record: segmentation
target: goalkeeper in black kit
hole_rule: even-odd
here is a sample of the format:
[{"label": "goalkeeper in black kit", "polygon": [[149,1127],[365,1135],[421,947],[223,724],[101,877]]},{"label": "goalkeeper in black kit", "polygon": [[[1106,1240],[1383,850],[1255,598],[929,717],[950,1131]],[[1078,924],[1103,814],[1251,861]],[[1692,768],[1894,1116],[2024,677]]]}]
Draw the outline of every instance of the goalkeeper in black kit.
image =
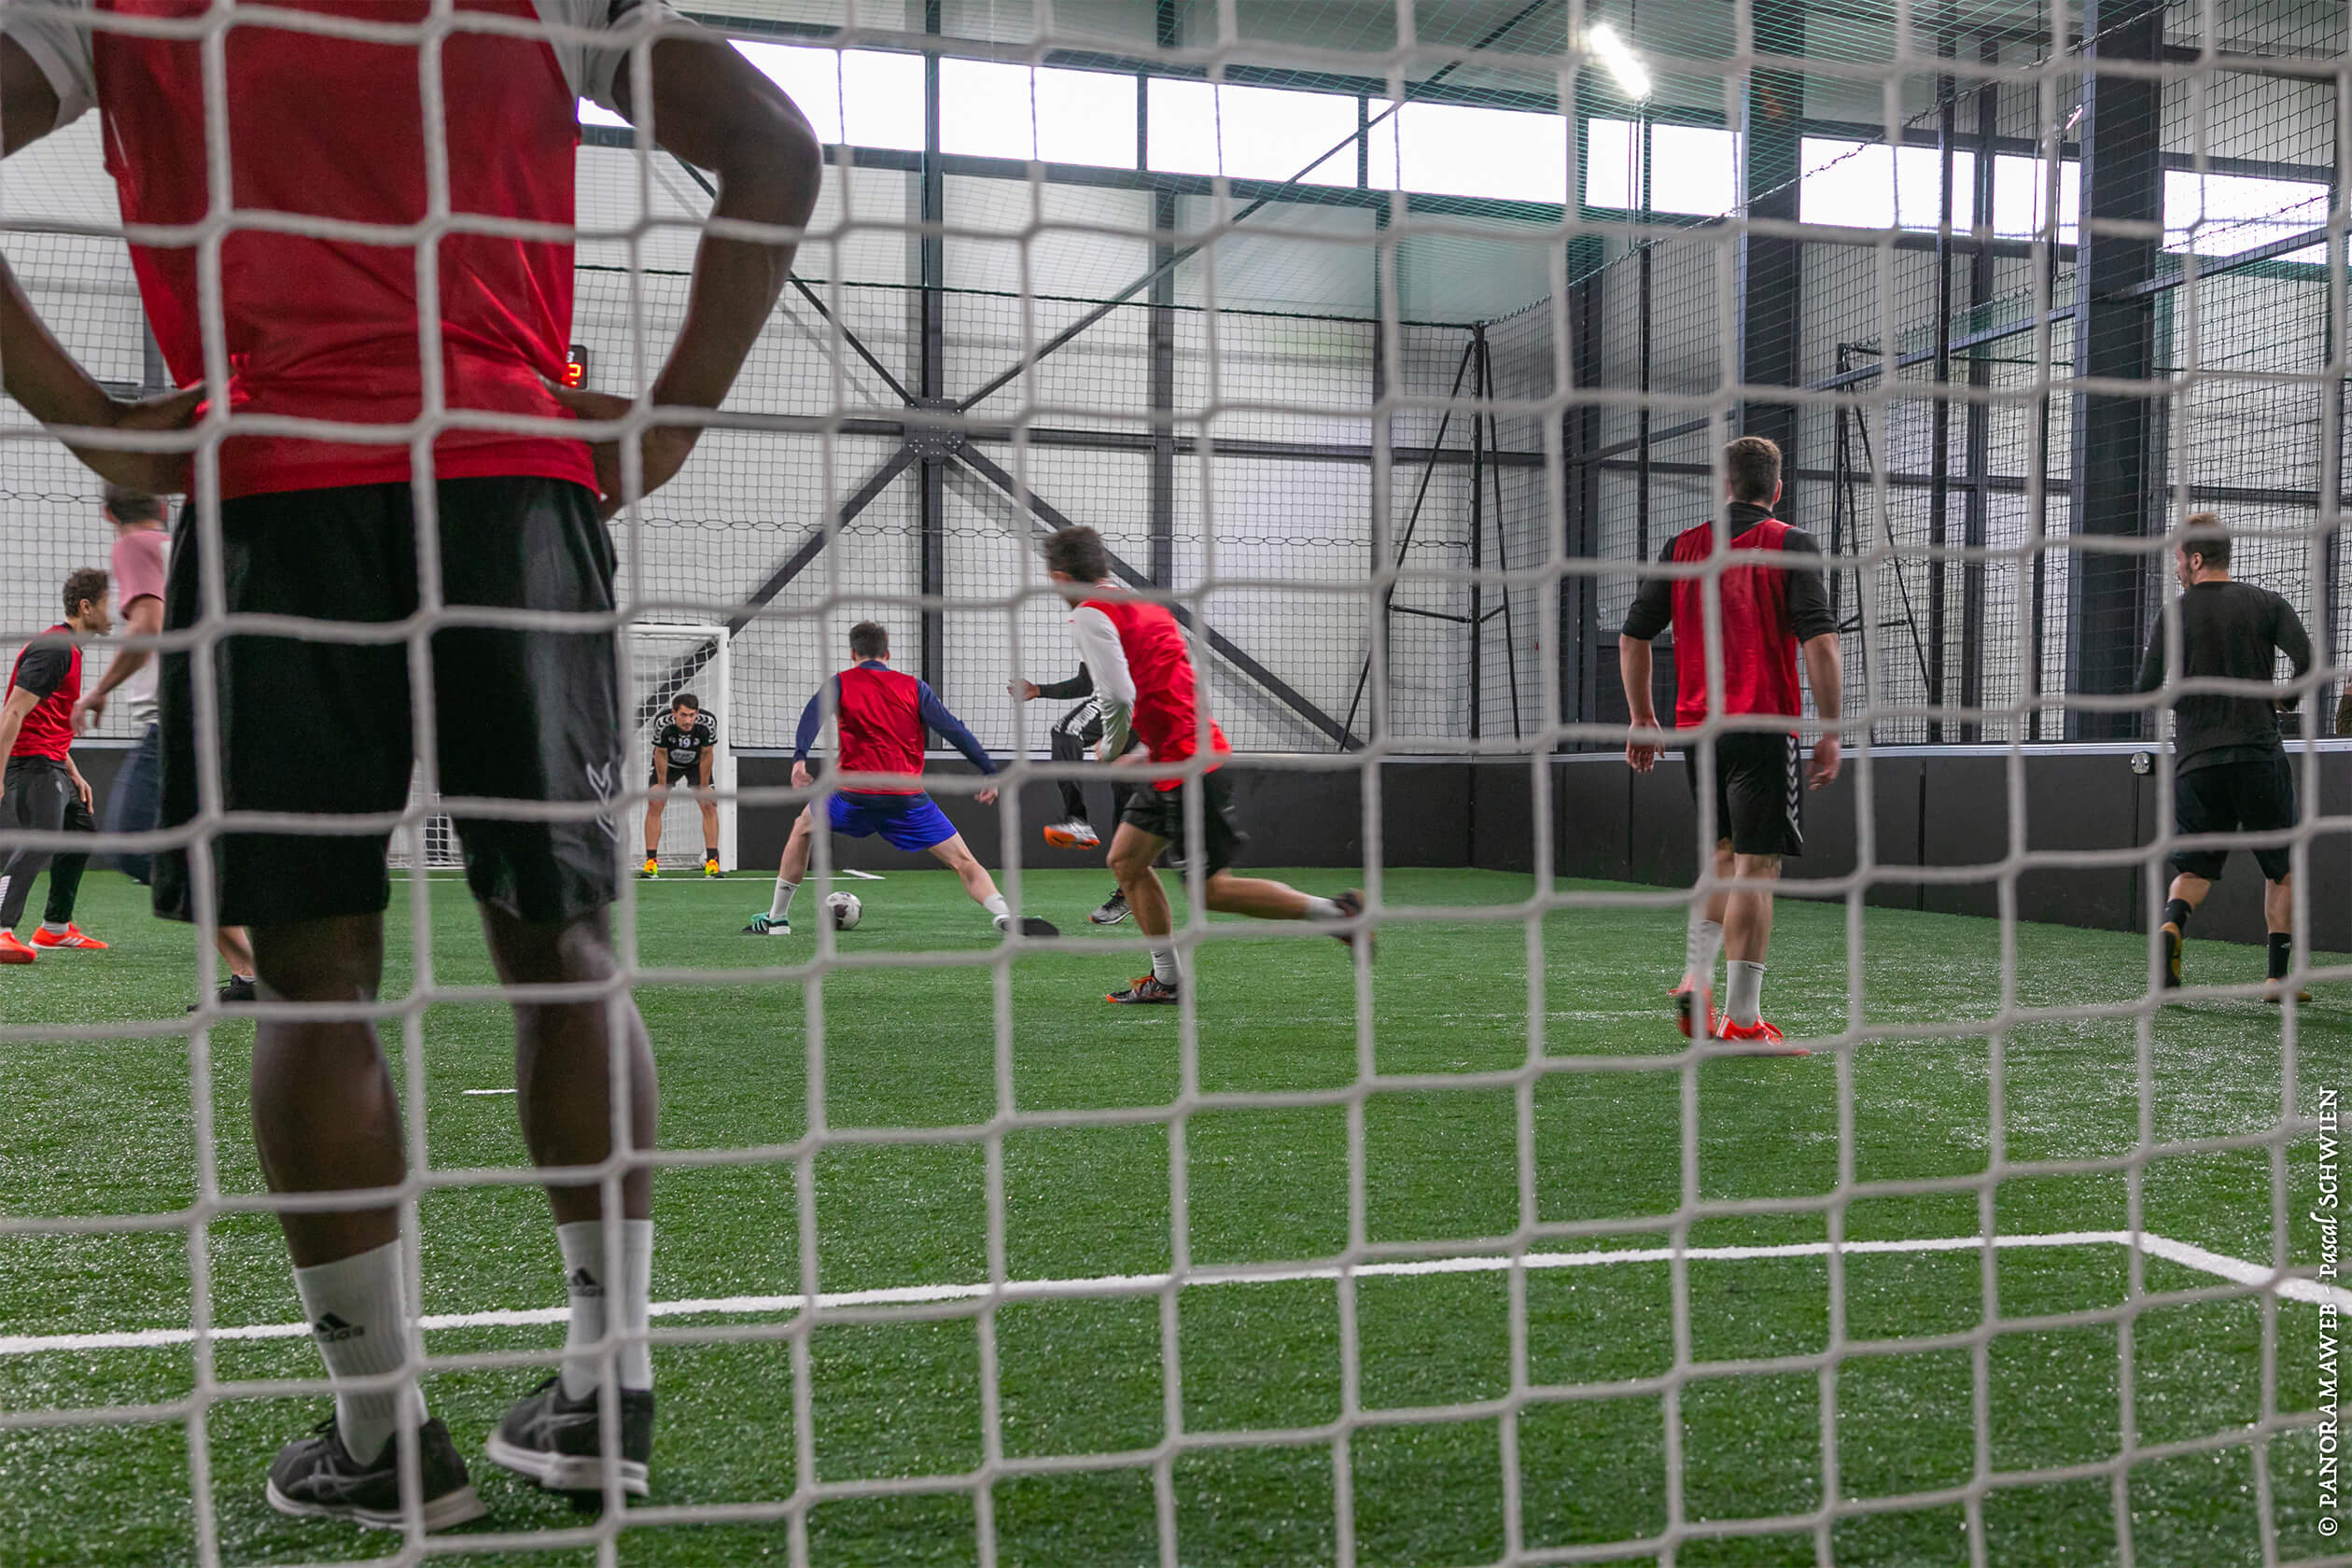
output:
[{"label": "goalkeeper in black kit", "polygon": [[664,817],[672,783],[682,781],[692,791],[703,819],[705,845],[704,874],[707,878],[724,876],[719,855],[719,820],[715,798],[710,794],[717,736],[716,714],[702,708],[693,693],[677,695],[668,718],[654,735],[649,801],[645,823],[645,860],[639,874],[644,879],[659,876],[658,850]]},{"label": "goalkeeper in black kit", "polygon": [[[1049,735],[1049,754],[1057,763],[1079,763],[1090,759],[1105,733],[1101,703],[1088,668],[1082,663],[1074,678],[1043,685],[1019,679],[1008,684],[1008,693],[1018,701],[1044,699],[1075,703],[1056,721]],[[1077,777],[1065,776],[1057,781],[1062,801],[1062,818],[1042,830],[1046,842],[1058,847],[1095,848],[1101,842],[1091,823],[1082,787]],[[1127,919],[1129,911],[1123,892],[1114,886],[1108,899],[1087,917],[1097,926],[1115,925]],[[1133,787],[1115,778],[1111,786],[1114,819],[1124,812]],[[1127,750],[1132,750],[1139,742],[1130,732]]]},{"label": "goalkeeper in black kit", "polygon": [[[2298,699],[2250,691],[2243,694],[2199,692],[2168,699],[2175,717],[2175,826],[2179,835],[2282,832],[2296,826],[2298,813],[2292,771],[2280,738],[2280,718]],[[2180,677],[2191,679],[2227,679],[2266,688],[2275,679],[2277,655],[2285,654],[2297,679],[2307,674],[2314,661],[2309,637],[2291,607],[2279,594],[2230,578],[2231,541],[2214,512],[2189,515],[2174,561],[2180,584]],[[2175,875],[2162,918],[2165,987],[2181,986],[2183,947],[2190,918],[2224,870],[2227,848],[2183,847],[2170,857]],[[2267,1002],[2283,1002],[2292,955],[2292,895],[2289,846],[2282,842],[2251,849],[2266,881],[2264,909],[2268,941]],[[2166,631],[2162,618],[2151,632],[2136,689],[2154,693],[2166,686]]]}]

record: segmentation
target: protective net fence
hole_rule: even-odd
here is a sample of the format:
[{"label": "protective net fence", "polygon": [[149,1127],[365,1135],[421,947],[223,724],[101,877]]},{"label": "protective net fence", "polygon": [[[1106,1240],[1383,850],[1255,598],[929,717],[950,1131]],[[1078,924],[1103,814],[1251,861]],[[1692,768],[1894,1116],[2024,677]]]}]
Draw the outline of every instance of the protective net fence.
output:
[{"label": "protective net fence", "polygon": [[[611,520],[611,616],[526,609],[501,627],[614,630],[623,757],[595,800],[465,812],[595,825],[637,861],[651,737],[682,691],[718,718],[729,863],[775,854],[807,803],[775,757],[864,620],[1013,772],[986,806],[935,784],[1019,913],[1107,890],[1089,862],[1023,868],[1051,784],[1045,715],[1005,690],[1075,671],[1039,544],[1071,524],[1099,529],[1116,578],[1181,609],[1209,714],[1230,735],[1253,860],[1338,846],[1300,880],[1364,883],[1355,938],[1211,922],[1197,857],[1169,878],[1174,949],[1200,975],[1141,1046],[1094,973],[1146,960],[1133,931],[969,940],[955,892],[819,835],[796,946],[715,954],[703,888],[622,884],[615,971],[556,1000],[644,1002],[666,1096],[661,1142],[612,1156],[655,1173],[660,1236],[650,1339],[663,1403],[652,1497],[601,1518],[507,1495],[487,1526],[428,1533],[413,1501],[385,1519],[394,1559],[848,1562],[2352,1561],[2335,1554],[2335,1087],[2345,1048],[2303,983],[2345,980],[2345,757],[2330,741],[2351,613],[2343,595],[2344,328],[2340,24],[2315,7],[1902,8],[1892,56],[1883,27],[1741,0],[1716,17],[1549,3],[765,7],[709,25],[751,46],[830,56],[837,72],[823,189],[781,302],[677,479]],[[243,1141],[247,1014],[149,997],[0,992],[0,1053],[29,1085],[4,1167],[24,1178],[0,1214],[0,1450],[38,1481],[21,1561],[345,1561],[356,1547],[252,1499],[292,1400],[329,1392],[288,1316],[272,1191]],[[1671,1033],[1662,990],[1719,828],[1714,792],[1629,774],[1617,629],[1684,530],[1717,524],[1726,441],[1771,429],[1785,450],[1782,515],[1826,553],[1842,706],[1830,724],[1808,664],[1803,740],[1843,735],[1845,779],[1817,798],[1774,984],[1810,996],[1812,1061],[1758,1060]],[[372,1022],[405,1103],[409,1354],[397,1375],[483,1426],[523,1369],[553,1361],[554,1251],[538,1238],[537,1171],[483,1111],[519,1084],[498,1039],[508,1003],[473,943],[452,807],[420,786],[393,831],[399,959],[382,1001],[312,1010]],[[2236,536],[2236,574],[2276,591],[2310,630],[2287,748],[2291,819],[2205,846],[2285,847],[2294,934],[2275,1011],[2252,984],[2167,1012],[2155,917],[2178,846],[2160,744],[2174,693],[2135,690],[2142,649],[2170,636],[2172,541],[2186,512],[2211,510]],[[660,128],[595,126],[581,150],[570,348],[589,387],[641,396],[684,319],[713,193]],[[118,396],[163,389],[93,116],[9,159],[0,230],[27,301]],[[1101,162],[951,154],[940,66],[1032,67],[1134,82],[1133,156]],[[18,524],[0,623],[21,645],[110,543],[95,480],[13,401],[0,417],[0,490]],[[414,41],[547,24],[530,7],[355,17],[322,6],[303,27],[383,47],[431,123],[448,107]],[[132,841],[0,822],[0,849],[189,846],[202,869],[225,833],[322,833],[322,819],[228,810],[209,787],[187,824]],[[427,594],[389,635],[327,618],[266,633],[313,641],[391,639],[418,669],[436,633],[469,623]],[[1997,840],[1938,858],[1929,799],[1997,802]],[[224,202],[177,245],[209,245],[242,225],[323,233],[320,217]],[[1464,175],[1537,146],[1561,161],[1551,201]],[[914,132],[859,137],[859,93],[915,81]],[[218,478],[207,464],[175,525],[182,542],[220,538]],[[190,39],[281,25],[272,13],[190,9]],[[657,859],[699,858],[700,818],[673,801]],[[1288,174],[1234,149],[1307,123]],[[207,614],[174,634],[201,661],[242,626]],[[1173,130],[1208,136],[1209,172],[1157,164]],[[650,73],[651,11],[600,35]],[[83,1099],[44,1055],[98,1048]],[[1154,86],[1334,100],[1205,99],[1207,119]],[[1717,556],[1684,575],[1720,632]],[[207,453],[246,427],[217,411],[187,443]],[[1686,623],[1656,645],[1669,704]],[[819,899],[866,900],[864,924],[842,930]]]}]

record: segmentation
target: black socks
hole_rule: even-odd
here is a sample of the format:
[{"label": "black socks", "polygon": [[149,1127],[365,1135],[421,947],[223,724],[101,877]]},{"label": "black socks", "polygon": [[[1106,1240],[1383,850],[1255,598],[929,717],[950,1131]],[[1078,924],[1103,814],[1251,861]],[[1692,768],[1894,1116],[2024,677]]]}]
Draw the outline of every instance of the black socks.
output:
[{"label": "black socks", "polygon": [[2291,965],[2292,932],[2271,932],[2268,936],[2268,978],[2275,981],[2285,979]]},{"label": "black socks", "polygon": [[2163,921],[2175,927],[2185,935],[2191,913],[2191,907],[2186,901],[2175,898],[2168,901],[2163,908]]}]

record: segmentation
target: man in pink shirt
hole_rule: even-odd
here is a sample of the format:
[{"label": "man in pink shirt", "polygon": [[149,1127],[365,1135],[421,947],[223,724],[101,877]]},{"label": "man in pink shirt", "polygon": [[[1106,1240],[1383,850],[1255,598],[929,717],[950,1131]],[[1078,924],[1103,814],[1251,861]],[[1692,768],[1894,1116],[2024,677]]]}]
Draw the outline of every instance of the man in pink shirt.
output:
[{"label": "man in pink shirt", "polygon": [[[111,790],[104,827],[108,833],[150,832],[159,825],[161,747],[158,721],[157,664],[152,648],[133,644],[118,651],[100,679],[74,710],[76,733],[86,733],[102,720],[110,698],[119,691],[140,738]],[[111,565],[119,626],[133,638],[151,637],[161,633],[170,539],[161,497],[111,483],[105,487],[104,515],[115,530]],[[217,928],[217,945],[229,973],[217,995],[222,1003],[250,1003],[256,997],[254,962],[246,931],[237,925]],[[143,885],[151,885],[151,856],[127,852],[117,857],[123,870]]]}]

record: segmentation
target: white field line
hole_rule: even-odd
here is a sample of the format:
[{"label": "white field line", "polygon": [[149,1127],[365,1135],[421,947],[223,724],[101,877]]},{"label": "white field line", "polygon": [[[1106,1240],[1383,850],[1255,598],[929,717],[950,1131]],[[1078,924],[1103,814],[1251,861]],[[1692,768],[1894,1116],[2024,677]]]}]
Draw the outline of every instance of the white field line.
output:
[{"label": "white field line", "polygon": [[[189,1345],[196,1337],[186,1327],[77,1334],[0,1336],[0,1356]],[[2234,1283],[2260,1286],[2273,1280],[2269,1267],[2143,1232],[2137,1239],[2143,1253]],[[1166,1274],[1007,1282],[1008,1298],[1037,1299],[1152,1293],[1171,1282]],[[985,1284],[952,1284],[819,1294],[819,1309],[889,1305],[920,1305],[985,1297],[991,1288]],[[652,1303],[651,1316],[766,1316],[802,1311],[807,1298],[795,1294],[679,1300]],[[1505,1272],[1513,1265],[1508,1256],[1484,1255],[1362,1264],[1350,1270],[1357,1278]],[[1342,1271],[1333,1265],[1286,1269],[1200,1268],[1185,1277],[1185,1287],[1336,1280]],[[567,1307],[428,1315],[421,1323],[425,1330],[551,1324],[567,1321]],[[1535,1270],[1668,1261],[1676,1254],[1669,1247],[1525,1254],[1522,1267]],[[1832,1246],[1826,1242],[1688,1248],[1681,1255],[1695,1261],[1737,1261],[1827,1255]],[[1980,1237],[1842,1242],[1840,1251],[1848,1255],[1974,1252],[1984,1243]],[[2000,1250],[2131,1244],[2131,1232],[2079,1231],[1995,1237],[1991,1244]],[[2278,1281],[2277,1293],[2287,1300],[2352,1307],[2352,1291],[2291,1277]],[[311,1332],[305,1323],[216,1327],[209,1336],[216,1340],[259,1340],[301,1337]]]},{"label": "white field line", "polygon": [[515,1088],[469,1088],[461,1091],[462,1095],[479,1097],[506,1096],[515,1096],[519,1091]]}]

